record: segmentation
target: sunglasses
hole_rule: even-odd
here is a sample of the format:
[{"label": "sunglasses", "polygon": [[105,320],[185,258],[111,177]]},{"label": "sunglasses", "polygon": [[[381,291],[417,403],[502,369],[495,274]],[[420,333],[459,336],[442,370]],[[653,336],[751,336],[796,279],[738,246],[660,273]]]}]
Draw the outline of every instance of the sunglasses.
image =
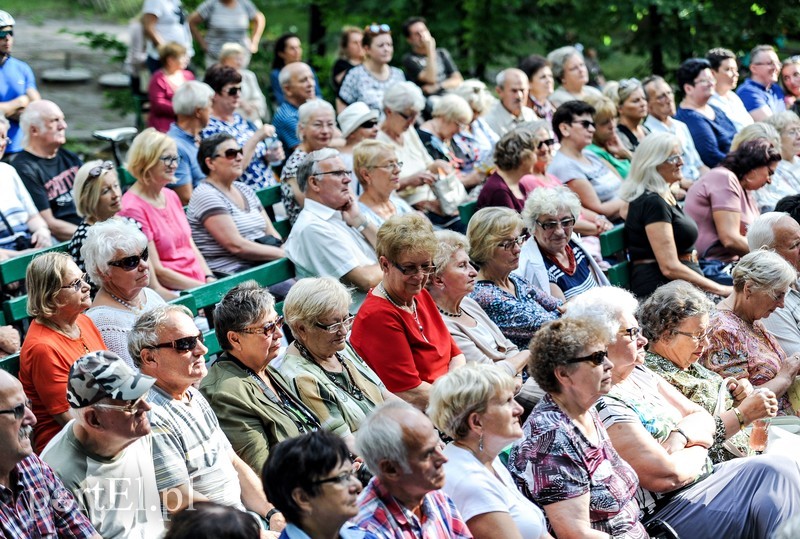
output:
[{"label": "sunglasses", "polygon": [[315,326],[332,334],[340,333],[340,330],[346,333],[351,329],[354,321],[355,315],[350,315],[342,321],[327,325],[325,325],[315,322]]},{"label": "sunglasses", "polygon": [[172,348],[181,352],[192,351],[197,347],[198,341],[204,344],[204,336],[201,331],[198,335],[185,337],[169,342],[161,343],[148,347],[149,349]]},{"label": "sunglasses", "polygon": [[284,317],[280,315],[277,319],[264,325],[263,327],[253,328],[246,328],[240,331],[240,333],[253,334],[262,334],[267,337],[272,336],[275,332],[277,330],[281,329],[284,323]]},{"label": "sunglasses", "polygon": [[589,355],[568,360],[564,363],[569,364],[579,363],[581,362],[588,361],[592,362],[595,366],[599,366],[603,364],[606,358],[608,357],[607,350],[600,350]]},{"label": "sunglasses", "polygon": [[360,128],[370,129],[375,127],[379,123],[375,120],[370,120],[360,125]]},{"label": "sunglasses", "polygon": [[580,124],[583,128],[588,130],[590,127],[595,128],[596,126],[595,122],[588,120],[577,120],[570,123],[575,124]]},{"label": "sunglasses", "polygon": [[385,24],[381,24],[373,23],[364,29],[369,32],[374,34],[389,33],[391,30],[389,25]]},{"label": "sunglasses", "polygon": [[30,400],[26,400],[26,401],[15,406],[14,408],[5,410],[0,410],[0,414],[13,414],[15,420],[19,420],[23,418],[25,413],[25,408],[31,409],[31,404]]},{"label": "sunglasses", "polygon": [[141,410],[143,404],[147,403],[147,394],[134,401],[128,401],[128,404],[124,405],[117,405],[102,403],[97,403],[93,406],[97,408],[102,408],[119,411],[130,414],[134,414]]},{"label": "sunglasses", "polygon": [[0,39],[3,39],[10,36],[11,37],[13,37],[14,33],[14,31],[12,30],[2,30],[4,31],[0,31]]},{"label": "sunglasses", "polygon": [[552,231],[559,227],[559,226],[564,229],[568,229],[572,228],[575,224],[576,220],[575,218],[567,218],[560,221],[550,221],[542,223],[537,220],[535,223],[539,226],[545,231]]},{"label": "sunglasses", "polygon": [[683,159],[681,155],[673,155],[665,159],[664,163],[672,165],[677,165],[683,162]]},{"label": "sunglasses", "polygon": [[401,117],[407,121],[408,121],[417,117],[419,113],[415,111],[411,113],[405,113],[397,111],[396,113],[401,116]]},{"label": "sunglasses", "polygon": [[149,250],[146,246],[140,255],[134,255],[123,258],[119,260],[112,261],[108,263],[110,266],[114,266],[122,269],[125,271],[131,271],[137,268],[141,261],[147,261],[149,257]]},{"label": "sunglasses", "polygon": [[546,147],[551,147],[555,145],[555,140],[552,138],[551,138],[540,141],[537,146],[537,149],[542,149]]},{"label": "sunglasses", "polygon": [[90,170],[88,174],[88,178],[99,178],[104,173],[113,169],[115,165],[110,161],[104,161],[99,165],[94,167]]},{"label": "sunglasses", "polygon": [[62,289],[72,288],[76,292],[81,290],[83,284],[88,284],[88,276],[85,272],[79,278],[72,282],[67,285],[61,286],[61,290]]},{"label": "sunglasses", "polygon": [[233,86],[228,89],[225,93],[229,96],[234,97],[232,96],[237,96],[241,92],[242,88],[241,86]]},{"label": "sunglasses", "polygon": [[214,155],[213,158],[224,157],[229,160],[233,160],[237,157],[243,155],[243,148],[228,148],[223,153]]}]

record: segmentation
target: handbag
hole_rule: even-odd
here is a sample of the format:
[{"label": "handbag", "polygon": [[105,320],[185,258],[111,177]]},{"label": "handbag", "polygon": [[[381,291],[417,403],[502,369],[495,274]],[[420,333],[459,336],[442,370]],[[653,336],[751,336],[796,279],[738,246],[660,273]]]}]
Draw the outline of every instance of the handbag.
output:
[{"label": "handbag", "polygon": [[[725,404],[726,397],[730,396],[727,388],[729,383],[736,382],[735,378],[730,377],[725,379],[721,383],[715,408],[713,415],[719,417],[720,417],[722,413],[726,411]],[[729,440],[725,440],[722,445],[723,445],[724,449],[736,457],[744,457],[748,456],[745,454]]]},{"label": "handbag", "polygon": [[8,232],[9,236],[3,239],[1,246],[5,247],[13,242],[13,250],[20,251],[32,248],[31,236],[30,232],[26,231],[15,232],[2,211],[0,211],[0,217]]},{"label": "handbag", "polygon": [[446,215],[456,215],[458,212],[458,206],[464,202],[467,197],[466,189],[454,172],[446,175],[441,169],[437,179],[431,186],[434,193],[441,206],[442,213]]}]

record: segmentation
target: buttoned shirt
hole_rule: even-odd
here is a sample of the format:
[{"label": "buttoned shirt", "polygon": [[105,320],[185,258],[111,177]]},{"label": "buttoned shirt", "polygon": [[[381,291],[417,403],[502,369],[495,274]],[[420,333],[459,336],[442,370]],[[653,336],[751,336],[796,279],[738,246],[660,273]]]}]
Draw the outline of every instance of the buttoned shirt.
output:
[{"label": "buttoned shirt", "polygon": [[520,114],[516,116],[512,114],[503,106],[502,102],[496,101],[485,117],[486,122],[493,131],[501,137],[518,125],[526,122],[535,121],[539,119],[533,110],[526,106],[522,106]]}]

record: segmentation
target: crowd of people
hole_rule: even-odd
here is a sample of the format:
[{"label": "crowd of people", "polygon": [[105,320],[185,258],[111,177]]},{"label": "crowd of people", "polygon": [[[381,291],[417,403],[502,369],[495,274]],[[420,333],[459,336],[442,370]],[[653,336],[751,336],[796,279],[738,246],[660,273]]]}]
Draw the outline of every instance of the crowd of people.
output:
[{"label": "crowd of people", "polygon": [[[83,160],[65,148],[67,124],[59,105],[40,96],[31,67],[11,55],[16,21],[0,10],[0,171],[9,198],[0,203],[0,260],[68,241],[68,250],[33,256],[24,284],[30,321],[23,337],[11,326],[0,328],[0,352],[19,355],[19,373],[0,372],[0,535],[10,537],[218,537],[291,539],[648,537],[659,532],[700,539],[789,537],[800,513],[800,456],[792,427],[800,427],[800,294],[797,283],[800,266],[800,62],[794,56],[781,63],[773,46],[758,45],[749,53],[749,77],[738,86],[738,56],[723,47],[680,63],[674,88],[661,76],[592,83],[581,46],[565,46],[498,71],[493,94],[479,79],[464,80],[450,52],[438,46],[423,17],[410,17],[399,33],[383,23],[344,27],[331,81],[337,100],[326,102],[296,33],[278,38],[267,92],[247,65],[259,47],[266,19],[250,0],[206,0],[189,15],[178,0],[145,0],[140,23],[144,37],[140,68],[149,72],[149,125],[131,143],[124,170],[134,181],[124,193],[112,162]],[[295,277],[268,289],[253,280],[237,284],[204,316],[172,302],[179,294],[284,257],[293,263]],[[598,236],[621,225],[631,268],[628,290],[609,285]],[[259,201],[258,190],[278,185],[290,232],[282,236]],[[393,37],[401,33],[411,49],[394,68]],[[204,342],[211,329],[221,352],[210,363]],[[777,416],[766,444],[757,444],[758,429]],[[470,201],[478,210],[468,219],[458,209]],[[204,51],[204,69],[193,59],[195,50]]]}]

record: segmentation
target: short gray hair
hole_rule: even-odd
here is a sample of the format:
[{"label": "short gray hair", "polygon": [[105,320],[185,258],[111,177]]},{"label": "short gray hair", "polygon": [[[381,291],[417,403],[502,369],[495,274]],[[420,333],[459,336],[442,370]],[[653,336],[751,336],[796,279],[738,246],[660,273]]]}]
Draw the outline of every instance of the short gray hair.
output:
[{"label": "short gray hair", "polygon": [[663,337],[668,338],[672,336],[683,321],[689,318],[710,314],[714,309],[714,304],[697,288],[686,281],[680,280],[674,280],[659,287],[640,305],[636,313],[636,318],[645,337],[651,342],[655,342]]},{"label": "short gray hair", "polygon": [[331,148],[323,148],[309,153],[308,153],[301,162],[297,169],[296,176],[298,187],[301,191],[305,193],[308,183],[308,179],[316,173],[316,163],[339,156],[338,150]]},{"label": "short gray hair", "polygon": [[285,87],[291,80],[292,75],[292,71],[297,67],[304,65],[310,68],[307,63],[301,62],[294,62],[290,64],[287,64],[280,70],[278,78],[279,84],[281,88]]},{"label": "short gray hair", "polygon": [[529,230],[533,230],[539,217],[546,214],[555,215],[562,209],[568,209],[576,221],[581,212],[581,205],[580,200],[576,194],[568,188],[563,186],[550,188],[542,187],[533,190],[525,202],[523,210],[521,214],[524,221]]},{"label": "short gray hair", "polygon": [[382,104],[384,108],[394,112],[403,112],[412,109],[418,112],[422,111],[425,106],[425,99],[419,87],[411,82],[405,81],[391,86],[384,94]]},{"label": "short gray hair", "polygon": [[339,311],[349,312],[349,308],[352,303],[351,292],[338,280],[329,276],[299,279],[290,289],[285,299],[283,310],[286,323],[293,329],[296,323],[304,323],[309,324],[317,322],[327,314]]},{"label": "short gray hair", "polygon": [[132,359],[134,366],[141,369],[142,365],[141,356],[141,350],[148,348],[152,348],[158,344],[158,331],[169,319],[171,313],[182,313],[192,318],[192,314],[187,307],[181,305],[171,304],[164,304],[144,313],[137,319],[127,337],[128,343],[128,350]]},{"label": "short gray hair", "polygon": [[314,98],[302,104],[298,109],[298,121],[296,129],[296,133],[299,139],[303,141],[302,131],[307,125],[315,114],[321,111],[325,111],[330,112],[335,122],[336,115],[333,106],[328,102],[318,98]]},{"label": "short gray hair", "polygon": [[451,92],[466,100],[470,106],[477,114],[481,114],[487,110],[495,100],[483,82],[477,79],[469,79],[465,81]]},{"label": "short gray hair", "polygon": [[446,94],[436,101],[432,109],[432,117],[440,117],[447,121],[470,124],[473,119],[473,112],[466,100],[459,96],[451,93],[452,94]]},{"label": "short gray hair", "polygon": [[763,248],[750,252],[742,257],[732,271],[733,285],[735,290],[741,291],[746,283],[750,283],[753,289],[768,292],[779,290],[784,291],[797,281],[797,271],[781,256],[772,250]]},{"label": "short gray hair", "polygon": [[85,262],[86,271],[93,282],[103,287],[105,277],[109,270],[109,263],[116,257],[118,252],[125,253],[116,258],[139,255],[148,244],[147,238],[133,222],[121,217],[113,217],[102,222],[97,223],[88,228],[86,237],[80,250],[81,255]]},{"label": "short gray hair", "polygon": [[621,323],[620,318],[626,314],[634,316],[638,306],[638,302],[632,294],[626,290],[612,286],[605,286],[601,287],[595,287],[572,299],[564,316],[566,318],[584,318],[591,319],[606,326],[614,336],[610,342],[614,342]]},{"label": "short gray hair", "polygon": [[523,80],[527,82],[529,79],[525,73],[521,70],[517,68],[507,68],[501,71],[497,74],[495,78],[496,86],[500,88],[504,88],[504,84],[509,75],[513,73],[517,74],[522,77]]},{"label": "short gray hair", "polygon": [[742,128],[734,137],[732,141],[729,153],[736,151],[742,143],[753,140],[764,139],[770,142],[777,150],[781,147],[780,135],[776,129],[771,125],[765,122],[756,122]]},{"label": "short gray hair", "polygon": [[[800,117],[794,112],[790,110],[784,110],[786,111],[777,112],[763,121],[771,125],[782,135],[785,130],[790,127],[797,126],[800,122]],[[779,148],[780,146],[775,147]]]},{"label": "short gray hair", "polygon": [[560,82],[562,80],[564,72],[564,64],[570,57],[575,56],[584,57],[579,50],[572,46],[565,46],[551,51],[547,56],[548,63],[550,62],[552,71],[555,79]]},{"label": "short gray hair", "polygon": [[51,101],[45,100],[39,100],[29,104],[21,114],[19,118],[20,131],[23,133],[23,137],[22,142],[23,146],[27,146],[30,140],[30,133],[31,127],[35,127],[41,130],[44,128],[44,121],[42,113],[42,107],[47,103],[51,103],[57,107],[59,107]]},{"label": "short gray hair", "polygon": [[200,81],[193,80],[186,82],[176,90],[172,100],[173,109],[176,115],[183,116],[194,116],[196,109],[210,107],[211,100],[215,94],[214,90],[208,85]]},{"label": "short gray hair", "polygon": [[412,472],[408,463],[408,454],[404,438],[403,426],[396,417],[396,412],[403,412],[420,411],[403,400],[396,399],[387,402],[378,407],[364,419],[356,433],[356,445],[357,451],[364,459],[368,467],[374,474],[378,475],[381,461],[388,460],[395,463],[406,473]]},{"label": "short gray hair", "polygon": [[[438,246],[436,253],[434,254],[433,261],[435,268],[434,276],[440,276],[448,266],[453,256],[458,250],[462,249],[469,254],[469,243],[466,236],[460,233],[449,230],[439,230],[434,233]],[[429,284],[433,281],[429,278],[428,282]]]},{"label": "short gray hair", "polygon": [[753,251],[765,247],[770,249],[774,248],[775,236],[774,228],[782,218],[792,218],[788,213],[774,211],[761,214],[756,217],[748,229],[746,237],[750,250]]},{"label": "short gray hair", "polygon": [[267,314],[274,309],[275,303],[274,298],[268,290],[260,285],[254,280],[249,280],[239,284],[228,291],[217,305],[214,311],[214,327],[218,342],[223,350],[231,350],[232,346],[227,336],[229,331],[240,331],[252,324],[259,321]]}]

